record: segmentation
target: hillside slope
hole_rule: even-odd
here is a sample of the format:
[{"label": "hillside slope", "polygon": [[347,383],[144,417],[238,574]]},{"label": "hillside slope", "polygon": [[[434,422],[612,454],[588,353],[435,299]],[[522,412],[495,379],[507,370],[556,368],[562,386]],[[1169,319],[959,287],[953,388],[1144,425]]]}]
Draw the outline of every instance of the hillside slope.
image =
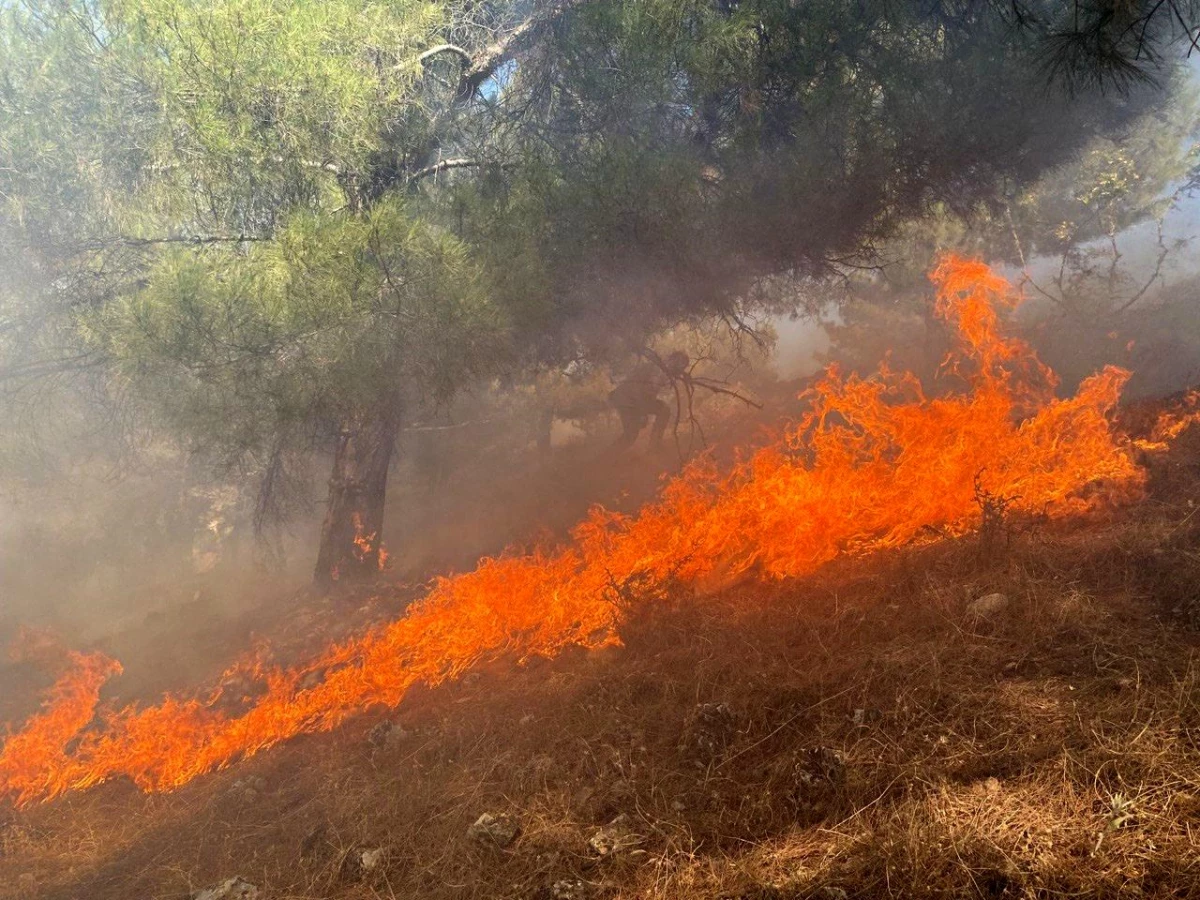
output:
[{"label": "hillside slope", "polygon": [[[169,794],[145,795],[120,782],[24,810],[0,812],[0,897],[91,898],[180,898],[238,875],[259,887],[259,898],[672,898],[1200,896],[1200,858],[1193,831],[1200,823],[1200,637],[1192,627],[1200,607],[1200,457],[1195,440],[1182,440],[1154,466],[1148,499],[1107,519],[1024,527],[985,551],[977,535],[829,566],[814,577],[698,598],[685,596],[629,621],[623,646],[524,666],[500,665],[450,686],[414,692],[394,714],[368,714],[332,734],[301,738]],[[496,822],[471,829],[485,813]]]}]

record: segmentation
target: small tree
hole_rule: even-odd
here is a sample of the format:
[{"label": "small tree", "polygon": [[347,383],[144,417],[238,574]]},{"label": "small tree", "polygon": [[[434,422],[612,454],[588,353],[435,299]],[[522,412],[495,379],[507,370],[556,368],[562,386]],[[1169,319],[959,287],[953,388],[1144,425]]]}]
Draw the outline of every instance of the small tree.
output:
[{"label": "small tree", "polygon": [[503,327],[496,309],[488,303],[484,280],[460,241],[410,215],[395,201],[377,205],[364,217],[331,221],[306,214],[296,214],[273,242],[237,252],[217,248],[203,254],[184,251],[169,254],[152,270],[145,290],[104,308],[91,323],[93,340],[118,363],[120,374],[193,449],[232,467],[256,467],[266,472],[258,512],[268,515],[284,487],[289,461],[319,448],[332,450],[333,462],[316,572],[319,583],[379,568],[387,474],[401,421],[417,405],[443,400],[496,362]]},{"label": "small tree", "polygon": [[[664,326],[714,313],[735,319],[755,283],[779,273],[812,275],[937,202],[967,207],[993,195],[1003,178],[1026,179],[1060,161],[1096,123],[1157,102],[1152,90],[1128,102],[1050,92],[1036,70],[1057,5],[959,4],[767,0],[497,0],[483,4],[419,0],[26,0],[0,4],[0,237],[36,278],[37,355],[26,359],[0,323],[0,381],[109,365],[198,450],[257,470],[265,484],[259,513],[269,513],[295,448],[327,447],[334,461],[317,578],[372,570],[378,555],[379,513],[402,410],[448,395],[495,355],[498,322],[507,320],[523,358],[554,359],[579,342],[637,347]],[[23,297],[0,286],[0,302],[25,318]],[[1139,33],[1157,40],[1165,35],[1159,16]]]}]

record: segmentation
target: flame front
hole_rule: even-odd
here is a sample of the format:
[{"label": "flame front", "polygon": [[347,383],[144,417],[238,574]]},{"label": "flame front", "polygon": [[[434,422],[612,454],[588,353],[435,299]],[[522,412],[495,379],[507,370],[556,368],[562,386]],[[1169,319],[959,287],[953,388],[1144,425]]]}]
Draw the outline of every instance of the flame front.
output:
[{"label": "flame front", "polygon": [[1200,424],[1200,389],[1190,391],[1177,403],[1159,415],[1149,437],[1135,441],[1135,445],[1140,449],[1149,452],[1160,452],[1169,448],[1170,444],[1191,426]]},{"label": "flame front", "polygon": [[166,791],[301,733],[328,731],[371,705],[397,706],[414,684],[439,685],[487,659],[554,655],[569,645],[596,647],[619,643],[617,632],[628,602],[675,582],[702,588],[749,576],[780,578],[809,573],[836,556],[908,544],[930,532],[962,534],[979,519],[975,484],[1023,509],[1058,517],[1141,496],[1145,474],[1110,429],[1109,418],[1129,373],[1110,367],[1085,381],[1071,399],[1055,398],[1056,379],[1026,344],[1001,334],[997,309],[1015,302],[1008,284],[980,263],[946,256],[930,276],[938,289],[937,312],[957,333],[960,345],[943,367],[960,391],[928,399],[914,376],[883,371],[870,380],[829,371],[809,394],[809,411],[776,441],[722,474],[706,459],[692,464],[666,485],[659,499],[631,517],[595,508],[562,549],[486,558],[470,573],[441,579],[403,618],[329,649],[303,666],[256,668],[264,689],[240,716],[223,711],[214,696],[196,699],[167,698],[157,706],[95,712],[100,682],[118,666],[99,657],[74,656],[76,670],[57,685],[43,710],[8,740],[0,756],[0,788],[20,805],[125,776],[146,791]]}]

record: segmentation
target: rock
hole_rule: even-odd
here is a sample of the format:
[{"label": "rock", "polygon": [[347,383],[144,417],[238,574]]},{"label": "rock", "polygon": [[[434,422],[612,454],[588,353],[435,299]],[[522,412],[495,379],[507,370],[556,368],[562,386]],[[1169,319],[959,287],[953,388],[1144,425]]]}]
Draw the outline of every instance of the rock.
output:
[{"label": "rock", "polygon": [[852,712],[851,721],[854,726],[860,728],[866,728],[875,723],[879,722],[883,718],[881,710],[870,708],[857,708]]},{"label": "rock", "polygon": [[506,814],[494,815],[490,813],[484,813],[467,829],[467,837],[476,843],[496,849],[504,849],[513,843],[519,832],[519,826]]},{"label": "rock", "polygon": [[845,783],[846,773],[844,758],[839,751],[826,747],[808,748],[800,753],[794,767],[795,783],[805,787],[820,786],[835,787]]},{"label": "rock", "polygon": [[377,871],[382,869],[388,857],[388,851],[386,847],[372,847],[368,848],[356,847],[345,854],[342,859],[340,869],[340,877],[346,881],[359,881],[367,878]]},{"label": "rock", "polygon": [[695,707],[686,725],[683,743],[685,747],[703,759],[711,760],[728,745],[736,733],[737,727],[737,717],[726,703],[703,703]]},{"label": "rock", "polygon": [[228,792],[229,796],[246,804],[251,804],[257,801],[260,795],[266,791],[267,783],[265,779],[259,776],[249,776],[237,780],[231,785]]},{"label": "rock", "polygon": [[552,884],[549,894],[551,900],[583,900],[587,895],[587,887],[582,880],[559,880]]},{"label": "rock", "polygon": [[831,813],[836,805],[847,778],[845,762],[841,753],[829,747],[818,747],[801,750],[795,755],[791,773],[792,781],[788,796],[800,818],[807,821],[815,821]]},{"label": "rock", "polygon": [[623,802],[628,801],[635,797],[636,793],[633,783],[625,778],[617,778],[607,784],[606,792],[610,798],[618,802]]},{"label": "rock", "polygon": [[1001,783],[996,777],[989,777],[975,783],[975,788],[978,792],[991,795],[999,793],[1001,789]]},{"label": "rock", "polygon": [[396,723],[389,720],[385,720],[376,724],[368,733],[368,742],[374,747],[381,749],[393,749],[401,745],[411,736],[411,732]]},{"label": "rock", "polygon": [[198,892],[192,895],[192,900],[255,900],[259,895],[259,888],[239,876],[235,876],[221,884]]},{"label": "rock", "polygon": [[319,823],[302,839],[299,849],[299,854],[302,859],[316,858],[328,844],[327,837],[329,828],[327,823]]},{"label": "rock", "polygon": [[627,815],[621,814],[611,821],[608,825],[598,829],[589,840],[589,847],[596,855],[602,858],[608,858],[624,851],[632,850],[641,844],[644,840],[642,836],[633,832],[629,825],[629,819]]},{"label": "rock", "polygon": [[361,866],[364,872],[368,873],[381,867],[387,855],[386,848],[373,848],[362,850],[359,855]]},{"label": "rock", "polygon": [[995,592],[979,597],[967,604],[965,612],[968,619],[975,622],[988,621],[993,619],[1010,606],[1010,600],[1006,594]]}]

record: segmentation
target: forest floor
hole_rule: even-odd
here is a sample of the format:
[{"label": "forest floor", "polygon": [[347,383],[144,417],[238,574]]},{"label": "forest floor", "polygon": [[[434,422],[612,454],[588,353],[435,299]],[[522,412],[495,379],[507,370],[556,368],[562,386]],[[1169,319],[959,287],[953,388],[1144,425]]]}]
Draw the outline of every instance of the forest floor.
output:
[{"label": "forest floor", "polygon": [[23,810],[0,809],[0,897],[96,900],[180,898],[238,876],[259,887],[258,898],[521,898],[723,898],[727,900],[880,897],[1200,897],[1200,440],[1181,440],[1169,457],[1154,463],[1148,499],[1107,516],[1023,530],[986,552],[975,535],[830,565],[814,577],[659,603],[626,623],[623,647],[523,665],[497,665],[439,689],[414,691],[397,710],[371,711],[332,734],[300,738],[168,794],[146,795],[120,782]]}]

